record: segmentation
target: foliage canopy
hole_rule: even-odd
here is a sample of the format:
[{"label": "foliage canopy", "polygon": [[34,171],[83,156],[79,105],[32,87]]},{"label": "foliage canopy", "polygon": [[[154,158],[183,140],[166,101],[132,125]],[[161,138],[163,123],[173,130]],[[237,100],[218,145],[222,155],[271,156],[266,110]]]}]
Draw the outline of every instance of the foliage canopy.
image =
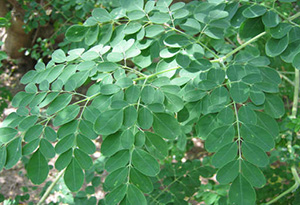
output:
[{"label": "foliage canopy", "polygon": [[[300,28],[291,19],[285,18],[264,5],[250,2],[243,3],[212,0],[205,2],[193,1],[187,4],[180,2],[172,4],[171,0],[146,1],[136,0],[129,1],[120,0],[121,6],[109,11],[103,8],[94,8],[91,16],[81,25],[73,25],[66,32],[66,39],[70,44],[71,49],[65,50],[59,49],[53,52],[51,61],[46,64],[39,60],[34,69],[25,74],[21,81],[27,87],[13,98],[12,105],[18,109],[6,118],[0,131],[0,168],[10,169],[24,156],[30,156],[26,167],[28,176],[34,184],[40,184],[46,180],[49,172],[49,160],[58,154],[55,164],[56,170],[63,170],[65,183],[70,191],[75,192],[82,188],[87,171],[94,166],[91,156],[96,150],[94,140],[102,137],[101,152],[106,158],[105,170],[109,173],[103,185],[108,194],[101,203],[112,204],[187,204],[186,197],[191,197],[199,190],[200,184],[199,177],[210,178],[216,170],[200,160],[172,163],[174,153],[185,152],[191,138],[199,138],[205,142],[205,149],[212,155],[210,163],[217,171],[216,177],[219,183],[228,189],[228,200],[226,191],[215,198],[217,204],[256,204],[256,189],[266,185],[266,179],[261,170],[271,165],[268,154],[280,140],[277,120],[285,114],[284,103],[278,94],[281,77],[273,67],[275,57],[300,70],[300,56],[298,47],[300,39]],[[78,93],[77,89],[88,83],[90,86],[86,93]]]}]

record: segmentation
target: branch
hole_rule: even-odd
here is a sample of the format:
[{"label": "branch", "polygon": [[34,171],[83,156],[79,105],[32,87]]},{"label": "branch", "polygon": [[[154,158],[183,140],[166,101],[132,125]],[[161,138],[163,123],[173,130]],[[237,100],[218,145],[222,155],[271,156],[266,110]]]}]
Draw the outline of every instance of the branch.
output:
[{"label": "branch", "polygon": [[266,31],[263,32],[252,38],[238,47],[233,50],[223,57],[210,61],[212,62],[222,62],[239,51],[245,47],[258,39],[266,34]]},{"label": "branch", "polygon": [[44,203],[44,202],[47,198],[54,187],[62,176],[64,174],[65,170],[64,168],[57,176],[55,179],[47,189],[46,191],[40,200],[37,204],[38,205],[40,205]]}]

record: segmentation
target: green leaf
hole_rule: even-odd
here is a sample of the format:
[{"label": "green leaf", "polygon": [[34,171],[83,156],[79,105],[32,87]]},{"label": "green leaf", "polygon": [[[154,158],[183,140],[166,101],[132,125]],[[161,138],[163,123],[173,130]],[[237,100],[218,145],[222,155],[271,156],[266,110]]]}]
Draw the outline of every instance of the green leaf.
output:
[{"label": "green leaf", "polygon": [[233,126],[234,125],[225,125],[227,126],[223,126],[215,128],[214,130],[209,133],[205,142],[205,147],[207,151],[211,152],[215,152],[217,151],[225,144],[232,142],[233,139],[235,135],[235,130]]},{"label": "green leaf", "polygon": [[166,158],[164,157],[167,157],[168,153],[168,146],[167,144],[160,136],[150,132],[145,132],[146,136],[146,142],[145,144],[148,151],[155,157],[162,160]]},{"label": "green leaf", "polygon": [[135,149],[132,154],[132,163],[136,169],[140,171],[143,174],[147,176],[155,176],[159,173],[160,167],[159,169],[159,164],[155,159],[155,158],[143,150],[141,149]]},{"label": "green leaf", "polygon": [[32,116],[25,117],[20,123],[18,127],[19,131],[24,131],[30,128],[31,127],[37,122],[38,118],[36,115],[32,115]]},{"label": "green leaf", "polygon": [[74,25],[70,27],[67,30],[65,35],[66,35],[67,40],[71,41],[72,42],[78,42],[82,41],[82,40],[85,36],[87,32],[89,29],[89,27],[87,27],[80,25]]},{"label": "green leaf", "polygon": [[25,156],[31,154],[37,149],[39,145],[40,139],[35,139],[23,146],[22,151],[22,155]]},{"label": "green leaf", "polygon": [[69,150],[65,152],[60,155],[59,156],[56,161],[55,164],[55,168],[60,171],[61,170],[62,170],[69,165],[72,159],[72,155],[73,151],[72,148],[70,149]]},{"label": "green leaf", "polygon": [[253,86],[252,86],[250,90],[250,98],[252,102],[256,105],[262,105],[265,101],[265,94],[259,89]]},{"label": "green leaf", "polygon": [[69,134],[71,135],[68,135],[63,138],[56,144],[55,149],[56,153],[59,154],[60,154],[66,151],[72,147],[74,145],[75,141],[75,135],[73,134]]},{"label": "green leaf", "polygon": [[1,146],[0,149],[0,173],[4,167],[6,162],[7,152],[6,148],[5,146]]},{"label": "green leaf", "polygon": [[229,193],[229,199],[232,205],[233,204],[245,204],[245,205],[255,204],[256,198],[256,196],[255,191],[248,181],[240,174],[233,182],[230,188]]},{"label": "green leaf", "polygon": [[69,122],[73,120],[78,114],[80,110],[80,107],[77,105],[70,105],[68,106],[58,113],[53,122],[53,125],[56,126],[60,126]]},{"label": "green leaf", "polygon": [[37,88],[35,84],[34,83],[30,83],[25,87],[25,91],[28,93],[36,93],[37,92]]},{"label": "green leaf", "polygon": [[58,138],[61,139],[67,136],[68,135],[75,133],[76,133],[76,132],[78,128],[78,121],[76,120],[74,120],[70,122],[66,124],[65,124],[60,127],[59,128],[57,132]]},{"label": "green leaf", "polygon": [[82,186],[84,181],[84,174],[76,159],[74,157],[71,162],[67,167],[64,174],[64,181],[66,185],[70,191],[75,192],[79,190]]},{"label": "green leaf", "polygon": [[124,197],[126,193],[127,187],[125,184],[121,184],[121,185],[117,187],[112,191],[105,196],[105,200],[106,204],[118,204]]},{"label": "green leaf", "polygon": [[87,45],[91,45],[95,43],[97,40],[99,33],[99,27],[100,26],[96,25],[92,27],[90,27],[90,28],[86,34],[85,40],[85,44]]},{"label": "green leaf", "polygon": [[217,179],[220,184],[227,184],[231,182],[238,176],[239,172],[239,166],[240,160],[235,160],[228,163],[220,169],[218,170],[216,179]]},{"label": "green leaf", "polygon": [[233,109],[229,108],[230,107],[226,107],[220,111],[216,117],[216,118],[220,124],[232,124],[234,122],[235,118]]},{"label": "green leaf", "polygon": [[266,50],[266,54],[270,57],[274,57],[279,55],[287,48],[289,40],[288,35],[280,39],[277,39],[271,38],[267,41],[265,49]]},{"label": "green leaf", "polygon": [[42,153],[38,150],[31,156],[31,157],[27,165],[26,166],[27,173],[29,178],[32,182],[34,184],[40,184],[44,182],[47,178],[49,172],[49,168],[47,160],[45,158]]},{"label": "green leaf", "polygon": [[273,38],[277,39],[281,39],[289,33],[289,32],[292,28],[293,27],[289,24],[285,23],[281,23],[279,24],[275,27],[270,29],[270,33]]},{"label": "green leaf", "polygon": [[190,42],[188,38],[183,35],[172,35],[168,36],[164,41],[164,44],[169,47],[178,48],[180,48],[185,46],[189,44]]},{"label": "green leaf", "polygon": [[248,106],[243,106],[239,108],[238,113],[239,121],[243,123],[254,124],[256,124],[257,120],[257,117],[255,112]]},{"label": "green leaf", "polygon": [[260,167],[264,167],[269,164],[269,160],[267,155],[266,154],[262,149],[255,145],[249,142],[243,142],[242,147],[242,153],[246,160],[247,160],[251,163]]},{"label": "green leaf", "polygon": [[77,161],[82,169],[83,169],[87,170],[91,168],[93,164],[93,161],[91,157],[87,154],[79,149],[75,149],[74,152],[74,156]]},{"label": "green leaf", "polygon": [[242,162],[241,168],[243,176],[245,177],[252,186],[260,188],[264,186],[266,184],[266,180],[262,172],[259,168],[252,164],[244,160]]},{"label": "green leaf", "polygon": [[300,51],[299,53],[295,55],[293,59],[292,64],[296,69],[300,70]]},{"label": "green leaf", "polygon": [[121,150],[112,156],[106,161],[105,165],[105,169],[109,172],[111,172],[122,167],[124,167],[128,164],[130,156],[128,150]]},{"label": "green leaf", "polygon": [[258,5],[254,5],[252,6],[251,6],[244,10],[242,14],[243,14],[244,17],[249,18],[254,18],[264,15],[267,10],[267,8],[263,6]]},{"label": "green leaf", "polygon": [[257,125],[263,128],[269,132],[273,137],[274,138],[278,137],[279,133],[279,128],[278,124],[275,119],[266,114],[267,113],[261,112],[256,112],[257,116]]},{"label": "green leaf", "polygon": [[166,105],[165,105],[167,109],[173,112],[179,112],[184,106],[184,104],[182,98],[180,98],[180,97],[176,95],[171,93],[165,92],[164,95],[165,93],[166,101]]},{"label": "green leaf", "polygon": [[285,112],[284,104],[281,98],[275,95],[271,94],[266,94],[266,100],[264,105],[264,109],[266,113],[270,115],[271,117],[275,118],[279,118],[283,116]]},{"label": "green leaf", "polygon": [[213,155],[212,160],[212,165],[218,168],[222,167],[227,164],[227,163],[231,161],[237,156],[238,148],[237,143],[235,142],[233,142],[226,145],[225,145],[221,148]]},{"label": "green leaf", "polygon": [[272,27],[276,27],[280,22],[280,17],[274,12],[270,10],[271,11],[268,11],[263,15],[262,20],[265,26],[270,28]]},{"label": "green leaf", "polygon": [[125,98],[127,102],[132,103],[136,103],[138,100],[140,96],[140,92],[141,92],[139,87],[134,85],[130,86],[130,87],[126,89],[125,94]]},{"label": "green leaf", "polygon": [[40,145],[39,149],[41,153],[42,153],[44,157],[49,158],[53,158],[55,155],[55,150],[52,144],[47,140],[43,138],[40,141]]},{"label": "green leaf", "polygon": [[124,118],[123,123],[125,127],[130,127],[134,125],[136,123],[137,119],[137,115],[138,115],[135,107],[134,106],[130,106],[124,109]]},{"label": "green leaf", "polygon": [[61,49],[57,49],[59,50],[55,50],[52,55],[52,60],[56,63],[62,63],[66,61],[66,56],[63,50]]},{"label": "green leaf", "polygon": [[145,86],[142,91],[141,94],[141,98],[142,102],[144,102],[146,104],[151,104],[153,101],[153,99],[155,95],[155,89],[151,86]]},{"label": "green leaf", "polygon": [[118,92],[119,90],[120,92],[120,87],[118,85],[114,84],[104,84],[106,85],[102,85],[100,88],[100,90],[101,94],[106,95],[111,95]]},{"label": "green leaf", "polygon": [[77,135],[76,139],[76,143],[77,145],[80,149],[81,150],[87,153],[88,154],[92,154],[96,151],[96,147],[94,143],[88,138],[80,134],[78,135]]},{"label": "green leaf", "polygon": [[240,37],[244,39],[249,38],[250,38],[254,37],[264,31],[264,25],[260,17],[256,17],[258,18],[253,18],[247,19],[244,21],[240,27],[239,31]]},{"label": "green leaf", "polygon": [[164,27],[161,25],[152,25],[148,26],[145,28],[146,36],[147,37],[152,38],[159,35],[165,31]]},{"label": "green leaf", "polygon": [[147,205],[147,202],[145,196],[143,194],[135,185],[129,184],[128,186],[127,193],[127,197],[128,201],[132,204]]},{"label": "green leaf", "polygon": [[109,72],[117,70],[119,68],[118,64],[111,62],[101,62],[103,63],[99,63],[97,67],[97,70],[101,72]]},{"label": "green leaf", "polygon": [[[110,190],[114,189],[114,188],[119,186],[120,185],[124,183],[128,175],[128,167],[122,167],[112,172],[105,178],[104,187],[109,189]],[[131,168],[130,172],[132,172],[133,168]]]},{"label": "green leaf", "polygon": [[233,100],[238,103],[242,103],[246,101],[248,99],[249,95],[250,88],[245,83],[241,82],[236,82],[238,83],[233,83],[230,89],[230,94]]},{"label": "green leaf", "polygon": [[106,137],[103,141],[101,147],[101,153],[105,156],[110,156],[114,154],[121,149],[121,142],[120,133],[118,132],[116,133],[115,133]]},{"label": "green leaf", "polygon": [[95,130],[97,134],[102,135],[107,135],[112,134],[116,132],[121,128],[123,121],[123,111],[122,109],[120,110],[109,110],[102,113],[99,116],[95,122],[94,126],[94,130]]},{"label": "green leaf", "polygon": [[59,95],[58,97],[54,99],[47,109],[47,115],[51,115],[61,110],[67,106],[70,102],[72,98],[72,94],[66,93]]},{"label": "green leaf", "polygon": [[150,21],[155,24],[162,24],[168,22],[170,19],[170,15],[166,13],[157,12],[153,12],[155,13],[151,16],[149,18]]},{"label": "green leaf", "polygon": [[153,128],[156,134],[157,134],[167,139],[174,139],[178,136],[180,131],[178,122],[177,122],[175,118],[168,114],[164,113],[155,113],[154,115],[153,113],[154,119],[153,124]]},{"label": "green leaf", "polygon": [[152,182],[148,176],[146,176],[137,170],[133,168],[131,168],[130,173],[130,182],[136,186],[139,189],[143,192],[146,193],[151,193],[153,190],[153,186]]},{"label": "green leaf", "polygon": [[86,136],[90,139],[96,139],[98,136],[93,129],[93,123],[92,123],[89,121],[85,120],[81,120],[79,124],[79,128],[80,132],[81,133],[85,136]]},{"label": "green leaf", "polygon": [[124,31],[124,33],[127,34],[133,34],[139,31],[142,27],[142,25],[140,23],[136,22],[130,22],[125,26]]},{"label": "green leaf", "polygon": [[142,147],[144,145],[146,137],[145,139],[145,135],[144,132],[138,131],[135,136],[135,146],[140,147]]},{"label": "green leaf", "polygon": [[8,127],[1,127],[0,130],[0,143],[4,143],[8,142],[14,138],[18,133],[19,132],[15,129]]},{"label": "green leaf", "polygon": [[108,11],[102,8],[97,8],[92,11],[92,16],[98,21],[102,23],[108,22],[112,20],[112,18],[110,14],[109,15]]},{"label": "green leaf", "polygon": [[259,127],[260,126],[244,123],[243,124],[241,128],[241,134],[245,142],[250,142],[254,144],[259,147],[265,151],[270,151],[273,147],[274,149],[275,144],[272,136],[268,131],[263,128]]},{"label": "green leaf", "polygon": [[150,129],[153,123],[153,115],[149,109],[145,107],[143,107],[139,109],[138,116],[138,122],[139,126],[143,129]]},{"label": "green leaf", "polygon": [[22,145],[22,138],[20,137],[18,137],[13,140],[6,146],[7,156],[6,160],[5,169],[9,169],[13,167],[20,159],[22,155],[22,148],[21,143]]},{"label": "green leaf", "polygon": [[126,129],[126,130],[122,132],[121,137],[121,143],[122,147],[126,149],[130,149],[134,143],[135,138],[133,133],[130,129]]}]

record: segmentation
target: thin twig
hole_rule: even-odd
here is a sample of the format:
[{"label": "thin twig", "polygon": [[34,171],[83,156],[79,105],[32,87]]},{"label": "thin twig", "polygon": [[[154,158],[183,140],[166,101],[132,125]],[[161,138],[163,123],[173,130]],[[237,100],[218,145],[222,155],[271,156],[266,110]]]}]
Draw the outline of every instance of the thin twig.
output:
[{"label": "thin twig", "polygon": [[54,187],[62,176],[64,174],[65,170],[64,168],[57,176],[55,179],[47,189],[46,191],[40,200],[37,204],[38,205],[42,205],[47,198]]}]

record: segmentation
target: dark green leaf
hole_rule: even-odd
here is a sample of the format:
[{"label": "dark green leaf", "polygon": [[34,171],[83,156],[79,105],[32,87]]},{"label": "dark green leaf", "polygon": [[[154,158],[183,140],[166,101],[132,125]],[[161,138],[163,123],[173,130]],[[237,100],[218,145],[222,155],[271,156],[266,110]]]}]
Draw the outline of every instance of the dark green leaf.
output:
[{"label": "dark green leaf", "polygon": [[121,150],[112,156],[106,161],[105,165],[105,169],[109,172],[113,172],[113,171],[122,167],[123,167],[128,164],[130,156],[128,150]]},{"label": "dark green leaf", "polygon": [[125,184],[121,184],[121,185],[117,187],[112,191],[105,196],[105,200],[106,204],[118,204],[124,197],[126,193],[127,187]]},{"label": "dark green leaf", "polygon": [[218,168],[221,167],[222,167],[234,159],[237,155],[238,150],[238,146],[236,142],[234,142],[226,145],[221,148],[213,155],[212,160],[212,165],[213,165]]},{"label": "dark green leaf", "polygon": [[18,131],[15,129],[8,127],[1,127],[0,130],[0,142],[3,143],[9,142],[11,140],[17,135]]},{"label": "dark green leaf", "polygon": [[84,174],[77,161],[74,157],[71,162],[66,169],[65,173],[64,174],[64,181],[66,185],[70,191],[75,192],[79,190],[82,186],[84,181]]},{"label": "dark green leaf", "polygon": [[88,154],[92,154],[96,151],[96,147],[94,143],[88,138],[80,134],[78,135],[77,135],[76,139],[76,143],[77,145],[80,149]]},{"label": "dark green leaf", "polygon": [[81,167],[81,168],[86,170],[92,167],[93,163],[92,158],[87,154],[81,150],[79,149],[75,149],[74,152],[74,156],[77,161]]},{"label": "dark green leaf", "polygon": [[40,145],[39,149],[41,153],[42,153],[44,157],[49,158],[53,158],[55,155],[55,150],[52,144],[47,140],[43,138],[40,141]]},{"label": "dark green leaf", "polygon": [[29,178],[32,182],[34,184],[40,184],[44,182],[48,176],[49,170],[48,162],[47,161],[43,155],[38,149],[31,157],[26,167],[27,173]]},{"label": "dark green leaf", "polygon": [[[105,178],[104,187],[108,188],[109,190],[114,189],[114,188],[119,186],[119,185],[123,184],[126,179],[128,175],[128,168],[126,167],[122,167],[112,172]],[[133,169],[129,170],[132,172]]]},{"label": "dark green leaf", "polygon": [[227,184],[231,182],[238,176],[239,172],[239,166],[240,160],[235,160],[228,163],[220,169],[219,169],[217,173],[217,177],[216,177],[220,184]]},{"label": "dark green leaf", "polygon": [[167,139],[174,139],[178,136],[180,131],[178,122],[177,122],[175,118],[168,114],[164,113],[155,113],[154,115],[153,128],[156,134],[157,134]]},{"label": "dark green leaf", "polygon": [[149,109],[145,107],[143,107],[139,109],[138,116],[138,122],[139,126],[143,129],[150,129],[153,123],[153,115]]},{"label": "dark green leaf", "polygon": [[146,176],[137,170],[133,168],[131,168],[130,173],[130,182],[132,183],[138,188],[145,193],[151,193],[153,189],[153,185],[149,177],[147,176]]},{"label": "dark green leaf", "polygon": [[246,160],[247,160],[251,163],[256,165],[260,167],[264,167],[269,164],[269,160],[267,155],[266,154],[262,149],[255,145],[251,143],[247,142],[243,142],[242,147],[242,153]]},{"label": "dark green leaf", "polygon": [[227,126],[222,126],[214,129],[214,130],[209,133],[205,142],[205,147],[207,151],[211,152],[215,152],[217,151],[225,144],[232,142],[233,139],[235,135],[235,130],[233,126],[234,125],[225,125]]},{"label": "dark green leaf", "polygon": [[110,156],[114,154],[121,149],[121,142],[120,133],[116,132],[118,133],[115,133],[106,137],[103,141],[103,142],[101,146],[101,151],[104,156]]},{"label": "dark green leaf", "polygon": [[56,144],[55,149],[56,153],[60,154],[66,151],[72,147],[74,145],[75,141],[75,135],[73,134],[69,134],[71,135],[68,135],[63,138]]},{"label": "dark green leaf", "polygon": [[145,144],[147,149],[151,154],[159,159],[163,160],[168,154],[168,146],[167,144],[160,136],[150,132],[146,132],[146,142]]},{"label": "dark green leaf", "polygon": [[120,129],[123,122],[123,111],[122,109],[120,110],[109,110],[100,114],[96,121],[94,125],[94,130],[95,130],[97,134],[104,135],[108,135],[114,133]]},{"label": "dark green leaf", "polygon": [[147,176],[156,176],[159,172],[160,168],[159,167],[159,163],[155,160],[156,159],[142,149],[135,149],[132,154],[132,163],[136,169]]},{"label": "dark green leaf", "polygon": [[60,155],[59,156],[55,163],[55,168],[60,171],[61,170],[62,170],[69,165],[72,159],[72,155],[73,151],[74,150],[70,149],[69,150],[65,152]]},{"label": "dark green leaf", "polygon": [[255,204],[256,198],[255,190],[253,188],[247,180],[240,174],[233,182],[230,188],[229,193],[229,199],[232,205],[233,204]]},{"label": "dark green leaf", "polygon": [[243,175],[249,182],[252,186],[257,187],[259,188],[264,186],[266,182],[266,180],[262,172],[259,168],[248,162],[244,160],[242,162],[241,170]]},{"label": "dark green leaf", "polygon": [[127,193],[127,197],[128,201],[132,204],[147,205],[147,202],[145,196],[143,194],[135,185],[129,184],[128,186]]}]

